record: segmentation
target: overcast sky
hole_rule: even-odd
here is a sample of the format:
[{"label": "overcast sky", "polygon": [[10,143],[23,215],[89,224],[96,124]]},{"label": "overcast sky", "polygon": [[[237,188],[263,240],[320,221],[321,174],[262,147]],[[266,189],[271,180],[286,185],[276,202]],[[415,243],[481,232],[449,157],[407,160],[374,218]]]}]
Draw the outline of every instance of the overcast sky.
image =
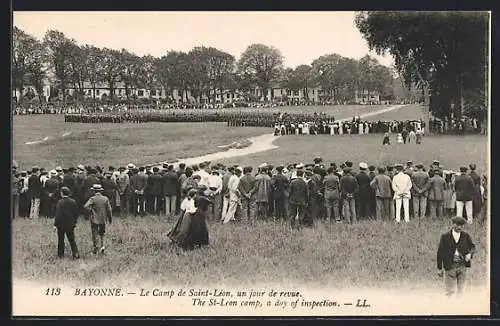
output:
[{"label": "overcast sky", "polygon": [[55,29],[76,40],[78,44],[88,44],[116,49],[124,48],[138,55],[150,54],[159,58],[170,50],[178,50],[187,52],[192,48],[199,45],[212,46],[232,54],[238,59],[247,46],[254,43],[261,43],[279,48],[284,57],[285,66],[293,68],[301,64],[309,64],[321,55],[336,53],[346,57],[358,59],[367,54],[374,56],[383,64],[389,66],[393,63],[392,56],[381,57],[369,52],[368,45],[354,25],[355,12],[14,12],[13,19],[14,25],[41,40],[48,29]]}]

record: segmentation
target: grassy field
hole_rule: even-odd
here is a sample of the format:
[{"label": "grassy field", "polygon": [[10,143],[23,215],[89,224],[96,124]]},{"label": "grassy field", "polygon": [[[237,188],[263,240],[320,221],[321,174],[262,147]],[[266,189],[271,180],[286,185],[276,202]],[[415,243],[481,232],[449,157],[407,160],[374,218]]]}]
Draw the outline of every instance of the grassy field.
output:
[{"label": "grassy field", "polygon": [[[222,225],[217,223],[209,223],[210,247],[186,253],[170,244],[166,235],[174,223],[156,216],[148,216],[143,218],[117,218],[109,228],[107,243],[109,249],[105,257],[90,256],[91,246],[90,226],[88,221],[80,221],[75,233],[82,257],[78,262],[68,258],[61,261],[56,257],[56,235],[49,220],[15,220],[13,232],[13,272],[16,277],[27,280],[45,280],[55,282],[70,282],[76,286],[81,285],[95,286],[130,285],[151,281],[159,285],[173,284],[183,286],[214,284],[223,284],[228,286],[260,284],[304,284],[342,289],[353,287],[409,288],[418,289],[441,286],[436,275],[435,255],[440,234],[447,231],[450,224],[446,221],[423,221],[420,226],[415,220],[407,224],[398,225],[393,222],[367,221],[352,225],[317,222],[313,228],[293,232],[286,223],[260,222],[252,226],[245,224]],[[475,241],[477,248],[471,281],[473,285],[483,285],[486,280],[487,242],[486,227],[475,224],[466,228]]]},{"label": "grassy field", "polygon": [[[194,156],[220,151],[220,146],[244,140],[249,137],[273,132],[267,128],[245,127],[246,128],[227,127],[225,123],[175,123],[171,124],[159,123],[133,124],[94,124],[64,123],[63,115],[34,115],[32,116],[14,116],[13,125],[13,156],[24,170],[36,165],[51,169],[58,165],[65,166],[76,165],[82,163],[86,165],[123,165],[131,162],[138,165]],[[322,107],[304,107],[312,112],[326,111],[334,113],[337,119],[341,119],[372,112],[385,108],[387,106],[326,106]],[[422,116],[420,106],[411,106],[385,113],[388,119],[401,116],[413,119]],[[378,115],[367,117],[367,120],[378,120]],[[48,137],[44,142],[32,144],[25,143],[42,140]],[[299,110],[300,108],[290,107],[279,110]]]},{"label": "grassy field", "polygon": [[[363,221],[355,225],[339,224],[328,225],[320,221],[313,228],[293,232],[286,226],[279,223],[260,222],[252,226],[245,224],[224,225],[209,223],[210,247],[186,253],[171,245],[166,236],[174,221],[155,216],[116,218],[108,230],[107,256],[97,258],[90,255],[91,242],[89,221],[80,221],[75,233],[83,258],[77,262],[67,259],[60,261],[56,258],[56,237],[50,220],[32,220],[16,219],[13,224],[13,275],[18,278],[37,281],[41,280],[66,281],[76,285],[136,285],[150,281],[157,285],[168,284],[199,286],[210,284],[238,285],[269,284],[297,285],[304,284],[327,288],[372,287],[395,288],[439,288],[443,285],[436,275],[435,254],[440,234],[449,228],[448,220],[426,221],[397,225],[393,222]],[[155,162],[184,153],[188,156],[211,152],[217,145],[230,144],[233,140],[269,132],[261,128],[229,128],[215,124],[106,125],[95,135],[99,140],[79,137],[89,129],[95,129],[97,125],[63,124],[61,117],[46,116],[42,117],[18,117],[14,122],[14,156],[22,166],[38,165],[52,166],[51,156],[55,157],[58,164],[94,163],[107,164]],[[356,163],[363,161],[372,164],[384,164],[411,160],[429,165],[433,159],[439,159],[445,168],[456,169],[461,165],[476,162],[480,173],[486,171],[486,137],[426,136],[421,145],[405,145],[382,147],[381,135],[349,136],[288,136],[275,139],[277,149],[226,160],[223,162],[255,166],[263,162],[274,164],[293,162],[312,162],[313,156],[320,155],[327,161],[343,162],[348,159]],[[487,280],[487,226],[476,224],[465,227],[473,237],[478,250],[473,263],[471,281],[473,285],[484,285]],[[410,107],[403,112],[398,110],[384,114],[387,119],[398,119],[402,116],[422,116],[419,107]],[[37,137],[58,136],[70,130],[76,134],[29,147],[23,143]],[[339,108],[338,118],[351,117],[355,109]],[[371,120],[378,120],[379,116],[372,116]]]},{"label": "grassy field", "polygon": [[270,164],[284,164],[296,162],[311,163],[315,156],[321,156],[325,162],[332,162],[341,163],[349,160],[357,164],[361,162],[377,165],[384,165],[398,163],[406,164],[407,160],[412,160],[416,165],[419,161],[427,167],[436,159],[440,161],[443,168],[458,171],[459,167],[465,164],[476,163],[478,172],[487,172],[487,137],[478,135],[470,136],[425,136],[421,144],[395,144],[395,134],[391,138],[392,146],[382,146],[382,135],[346,135],[340,136],[318,135],[314,136],[296,135],[278,137],[274,142],[279,148],[263,152],[252,154],[242,157],[230,158],[222,160],[226,164],[256,165],[266,162]]},{"label": "grassy field", "polygon": [[[14,122],[14,137],[13,156],[23,169],[28,169],[35,164],[47,168],[53,168],[58,165],[65,166],[75,166],[82,163],[86,165],[118,166],[133,163],[138,165],[172,160],[181,157],[188,157],[221,151],[217,146],[226,145],[236,141],[243,141],[249,137],[263,134],[263,129],[250,127],[246,128],[227,127],[225,123],[202,123],[198,124],[178,123],[173,124],[159,123],[135,124],[65,124],[62,116],[41,116],[41,121],[31,136],[27,126],[35,116],[19,117],[19,121]],[[52,138],[43,143],[28,145],[25,141],[40,139],[48,136]],[[68,132],[72,133],[64,137],[62,135]]]}]

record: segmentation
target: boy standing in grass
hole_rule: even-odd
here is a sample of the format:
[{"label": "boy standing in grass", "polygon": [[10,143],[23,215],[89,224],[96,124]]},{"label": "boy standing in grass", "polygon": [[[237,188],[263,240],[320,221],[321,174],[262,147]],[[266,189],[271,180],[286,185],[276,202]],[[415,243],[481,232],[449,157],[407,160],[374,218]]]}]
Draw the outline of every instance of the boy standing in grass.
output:
[{"label": "boy standing in grass", "polygon": [[462,216],[457,216],[452,219],[452,225],[451,230],[441,236],[437,253],[437,262],[438,274],[441,278],[444,273],[446,296],[452,296],[456,291],[459,295],[463,293],[467,277],[467,268],[471,268],[471,260],[475,250],[475,246],[469,234],[462,229],[467,222]]}]

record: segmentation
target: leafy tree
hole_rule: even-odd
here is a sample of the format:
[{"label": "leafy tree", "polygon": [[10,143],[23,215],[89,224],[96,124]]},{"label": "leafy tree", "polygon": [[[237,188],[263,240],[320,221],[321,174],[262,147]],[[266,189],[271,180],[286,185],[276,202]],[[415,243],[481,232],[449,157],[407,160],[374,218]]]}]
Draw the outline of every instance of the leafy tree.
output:
[{"label": "leafy tree", "polygon": [[238,68],[241,76],[252,76],[256,83],[264,93],[264,100],[267,100],[267,91],[272,81],[274,81],[278,79],[283,68],[283,58],[280,51],[276,48],[260,44],[252,44],[244,51],[238,63]]},{"label": "leafy tree", "polygon": [[120,81],[121,73],[123,70],[123,65],[119,51],[107,48],[102,49],[103,62],[103,68],[102,72],[103,76],[103,80],[107,83],[110,92],[110,96],[112,103],[114,103],[115,97],[115,87],[116,83]]},{"label": "leafy tree", "polygon": [[59,85],[58,85],[62,92],[63,102],[66,100],[67,87],[71,80],[70,60],[73,53],[75,42],[73,39],[69,39],[61,32],[54,30],[50,30],[45,33],[44,42],[49,52],[49,55],[55,75]]},{"label": "leafy tree", "polygon": [[72,83],[75,91],[74,98],[77,102],[83,97],[84,93],[84,82],[88,80],[87,71],[87,57],[85,52],[75,43],[70,46],[70,55],[68,61],[68,81]]},{"label": "leafy tree", "polygon": [[140,58],[139,63],[140,61],[140,68],[138,77],[139,85],[148,90],[149,92],[149,98],[151,99],[153,91],[156,92],[158,81],[156,75],[156,68],[158,63],[158,59],[150,55],[147,55]]},{"label": "leafy tree", "polygon": [[96,104],[96,88],[98,83],[104,81],[104,54],[102,50],[94,46],[86,45],[81,48],[84,56],[86,59],[86,63],[85,68],[86,70],[85,74],[92,88],[92,92],[94,107]]},{"label": "leafy tree", "polygon": [[[487,83],[486,71],[488,56],[488,12],[375,12],[361,12],[356,16],[355,23],[371,49],[375,50],[378,54],[389,53],[394,57],[395,66],[407,85],[416,84],[423,90],[427,105],[434,114],[439,117],[450,116],[452,104],[459,109],[456,113],[463,111],[467,102],[474,103],[474,99],[482,97],[475,94],[484,93]],[[479,110],[486,107],[486,96],[480,106]]]},{"label": "leafy tree", "polygon": [[11,68],[13,85],[16,93],[19,89],[20,95],[19,97],[21,105],[23,100],[23,90],[26,83],[27,82],[33,83],[38,92],[43,89],[43,81],[45,74],[44,64],[47,59],[44,46],[32,36],[27,34],[23,31],[16,27],[13,28],[12,56],[12,61]]},{"label": "leafy tree", "polygon": [[122,70],[120,72],[120,79],[124,84],[125,89],[125,93],[128,103],[130,100],[131,88],[138,88],[140,83],[141,75],[143,66],[142,65],[141,58],[123,48],[120,53],[121,66]]}]

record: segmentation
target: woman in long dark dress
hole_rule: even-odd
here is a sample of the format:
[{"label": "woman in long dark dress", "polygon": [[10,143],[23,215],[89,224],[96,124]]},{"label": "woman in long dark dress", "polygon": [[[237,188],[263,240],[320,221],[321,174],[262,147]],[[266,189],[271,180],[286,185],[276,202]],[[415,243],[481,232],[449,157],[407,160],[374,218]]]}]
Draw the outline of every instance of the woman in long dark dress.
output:
[{"label": "woman in long dark dress", "polygon": [[183,200],[180,207],[181,213],[175,225],[171,231],[167,235],[173,243],[183,242],[188,232],[191,221],[191,214],[195,212],[196,210],[194,203],[194,198],[197,193],[197,189],[185,189],[185,194],[186,196]]},{"label": "woman in long dark dress", "polygon": [[209,244],[209,240],[208,229],[206,223],[206,215],[208,208],[212,201],[205,196],[206,187],[201,186],[194,198],[194,204],[195,210],[191,210],[187,209],[182,218],[177,222],[176,226],[168,235],[172,241],[185,250],[189,250]]}]

